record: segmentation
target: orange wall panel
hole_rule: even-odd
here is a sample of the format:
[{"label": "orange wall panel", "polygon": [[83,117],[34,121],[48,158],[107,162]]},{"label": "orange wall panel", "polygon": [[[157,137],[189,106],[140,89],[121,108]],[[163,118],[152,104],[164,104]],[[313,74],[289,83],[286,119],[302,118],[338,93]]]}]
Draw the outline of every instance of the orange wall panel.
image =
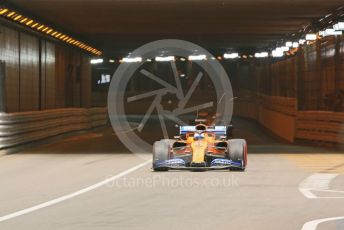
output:
[{"label": "orange wall panel", "polygon": [[295,118],[294,116],[290,116],[274,111],[268,109],[264,107],[260,107],[259,110],[259,118],[258,120],[260,124],[267,128],[272,132],[283,139],[290,141],[288,142],[293,142],[295,137]]}]

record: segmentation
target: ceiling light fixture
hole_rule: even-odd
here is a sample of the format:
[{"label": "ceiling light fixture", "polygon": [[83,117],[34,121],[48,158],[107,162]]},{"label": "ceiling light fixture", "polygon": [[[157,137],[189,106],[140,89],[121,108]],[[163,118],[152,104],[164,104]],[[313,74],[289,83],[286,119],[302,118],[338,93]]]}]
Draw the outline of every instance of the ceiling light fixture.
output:
[{"label": "ceiling light fixture", "polygon": [[259,58],[265,58],[269,56],[268,52],[259,52],[261,53],[256,53],[255,52],[254,57]]},{"label": "ceiling light fixture", "polygon": [[103,59],[91,59],[90,62],[92,64],[98,64],[103,63]]},{"label": "ceiling light fixture", "polygon": [[293,48],[298,48],[299,47],[299,43],[297,42],[293,42],[292,45]]},{"label": "ceiling light fixture", "polygon": [[338,30],[332,29],[327,29],[323,31],[321,31],[320,30],[319,35],[324,37],[329,36],[342,35],[342,31],[340,30],[336,31]]},{"label": "ceiling light fixture", "polygon": [[2,15],[6,13],[7,11],[8,13],[8,9],[4,8],[6,9],[0,9],[0,15]]},{"label": "ceiling light fixture", "polygon": [[289,51],[290,48],[286,46],[284,46],[276,48],[279,49],[284,52]]},{"label": "ceiling light fixture", "polygon": [[302,45],[307,41],[304,39],[300,39],[299,42],[300,45]]},{"label": "ceiling light fixture", "polygon": [[317,35],[313,33],[308,33],[310,34],[306,34],[306,40],[309,41],[315,41],[317,39]]},{"label": "ceiling light fixture", "polygon": [[284,56],[284,52],[283,51],[279,49],[276,49],[272,51],[272,56],[275,57],[280,57]]},{"label": "ceiling light fixture", "polygon": [[190,55],[188,58],[189,61],[196,61],[203,60],[207,60],[206,55]]},{"label": "ceiling light fixture", "polygon": [[222,56],[226,59],[232,59],[239,58],[239,54],[237,53],[226,53]]},{"label": "ceiling light fixture", "polygon": [[121,61],[125,63],[131,63],[142,62],[142,57],[131,57],[133,58],[128,57],[126,58],[122,58]]},{"label": "ceiling light fixture", "polygon": [[333,27],[333,29],[338,30],[344,30],[344,22],[340,22],[336,23]]},{"label": "ceiling light fixture", "polygon": [[174,61],[175,59],[175,57],[173,56],[167,56],[163,57],[159,56],[155,58],[155,61],[160,62]]},{"label": "ceiling light fixture", "polygon": [[290,47],[292,47],[292,43],[293,42],[289,41],[288,42],[287,41],[285,46]]}]

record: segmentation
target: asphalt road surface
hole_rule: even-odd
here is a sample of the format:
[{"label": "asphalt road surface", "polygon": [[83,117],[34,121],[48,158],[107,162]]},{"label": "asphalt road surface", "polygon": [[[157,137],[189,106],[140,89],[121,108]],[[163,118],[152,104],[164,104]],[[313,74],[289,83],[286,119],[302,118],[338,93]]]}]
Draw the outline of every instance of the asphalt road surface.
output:
[{"label": "asphalt road surface", "polygon": [[313,230],[344,229],[344,154],[316,147],[290,145],[271,136],[253,122],[237,119],[234,123],[236,127],[235,136],[247,139],[249,146],[249,162],[246,172],[213,171],[203,172],[171,171],[173,172],[151,172],[150,154],[130,153],[122,146],[110,128],[104,128],[57,141],[29,148],[18,153],[0,157],[0,230],[22,230],[33,229],[37,230],[58,229],[216,229]]}]

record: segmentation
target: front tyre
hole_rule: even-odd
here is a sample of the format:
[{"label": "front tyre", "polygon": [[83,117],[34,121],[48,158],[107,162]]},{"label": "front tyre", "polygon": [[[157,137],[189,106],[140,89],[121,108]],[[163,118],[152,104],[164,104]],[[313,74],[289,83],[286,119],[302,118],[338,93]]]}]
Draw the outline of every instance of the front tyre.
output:
[{"label": "front tyre", "polygon": [[161,141],[156,141],[153,145],[153,170],[156,171],[168,171],[168,168],[163,166],[161,166],[161,163],[169,159],[170,145],[170,140],[159,140]]},{"label": "front tyre", "polygon": [[228,141],[228,159],[232,160],[233,162],[240,163],[242,167],[240,168],[231,168],[231,170],[236,171],[245,171],[245,170],[247,163],[247,144],[245,140],[243,139],[232,139]]}]

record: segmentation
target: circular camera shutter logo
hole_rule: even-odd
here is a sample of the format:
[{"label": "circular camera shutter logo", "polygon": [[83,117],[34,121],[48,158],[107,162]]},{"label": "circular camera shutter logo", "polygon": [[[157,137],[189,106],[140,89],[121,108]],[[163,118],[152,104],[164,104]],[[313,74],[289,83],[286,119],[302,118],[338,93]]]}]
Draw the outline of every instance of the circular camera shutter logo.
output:
[{"label": "circular camera shutter logo", "polygon": [[[154,59],[163,53],[169,56],[187,57],[196,53],[207,56],[207,61],[195,61],[203,71],[200,71],[186,93],[184,93],[180,83],[180,77],[174,60],[169,61],[174,77],[174,84],[165,81],[146,69],[142,68],[142,62],[128,63],[122,63],[117,69],[112,78],[108,94],[108,111],[111,124],[116,134],[123,144],[131,151],[137,153],[152,151],[152,145],[138,136],[135,132],[143,132],[147,121],[152,114],[152,111],[155,110],[159,119],[161,128],[163,135],[160,139],[168,139],[166,127],[163,119],[168,119],[180,125],[193,125],[187,124],[177,117],[179,116],[194,111],[216,107],[216,125],[226,125],[230,124],[233,108],[233,95],[230,80],[221,64],[205,49],[193,43],[181,40],[168,39],[166,40],[159,40],[143,45],[131,53],[130,57],[142,57],[143,62],[149,59]],[[187,108],[187,103],[201,78],[206,74],[211,80],[216,92],[216,104],[211,101]],[[126,88],[129,81],[136,71],[148,79],[152,80],[162,87],[159,89],[139,94],[129,97],[125,97]],[[133,129],[125,112],[125,103],[139,100],[146,97],[152,97],[153,99],[146,113],[142,118],[137,127]],[[175,94],[178,101],[177,108],[172,111],[165,110],[161,102],[162,97],[167,94]]]}]

